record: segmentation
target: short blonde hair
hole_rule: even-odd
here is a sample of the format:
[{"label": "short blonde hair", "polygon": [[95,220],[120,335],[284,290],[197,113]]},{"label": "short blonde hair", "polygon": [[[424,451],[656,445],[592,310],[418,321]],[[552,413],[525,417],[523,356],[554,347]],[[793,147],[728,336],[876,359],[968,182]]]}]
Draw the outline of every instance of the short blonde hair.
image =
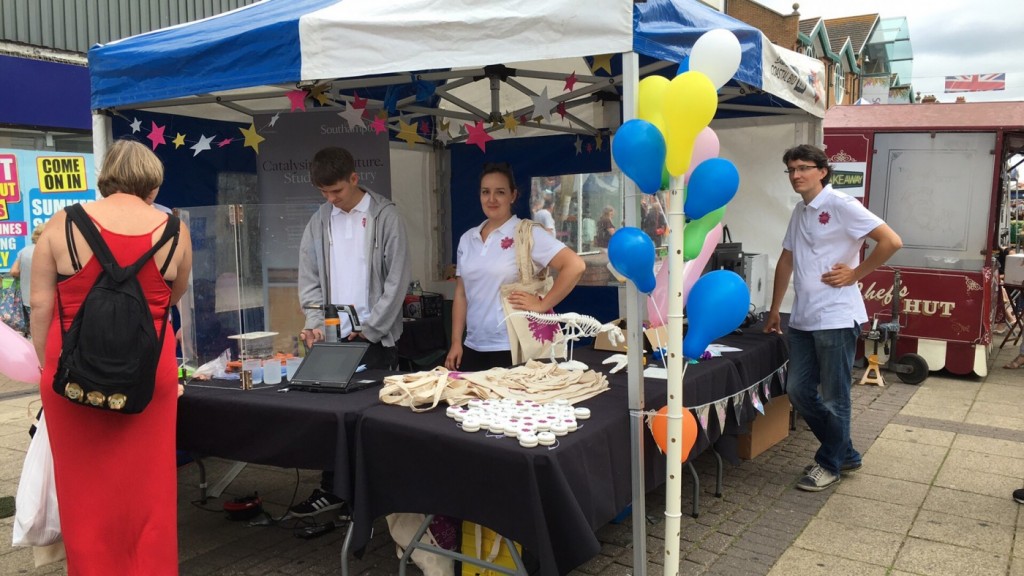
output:
[{"label": "short blonde hair", "polygon": [[148,198],[153,190],[159,188],[163,181],[164,168],[159,158],[147,146],[135,141],[122,139],[115,142],[106,152],[98,181],[98,186],[101,196],[106,197],[118,192],[132,194],[144,200]]},{"label": "short blonde hair", "polygon": [[43,232],[45,226],[45,222],[36,226],[33,231],[31,235],[31,241],[33,244],[36,243]]}]

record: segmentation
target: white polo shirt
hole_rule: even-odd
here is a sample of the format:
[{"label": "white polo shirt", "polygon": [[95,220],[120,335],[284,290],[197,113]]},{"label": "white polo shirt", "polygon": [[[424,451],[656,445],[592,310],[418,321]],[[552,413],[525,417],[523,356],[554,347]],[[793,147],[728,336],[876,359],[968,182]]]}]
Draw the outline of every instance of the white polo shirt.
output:
[{"label": "white polo shirt", "polygon": [[864,206],[858,199],[834,190],[829,184],[808,205],[801,201],[794,208],[783,243],[783,248],[793,253],[793,278],[795,294],[789,325],[800,330],[809,331],[852,327],[854,322],[863,323],[868,320],[862,296],[856,284],[839,288],[828,286],[820,278],[836,264],[844,263],[854,269],[860,262],[860,251],[866,236],[884,222]]},{"label": "white polo shirt", "polygon": [[[503,322],[504,316],[500,299],[500,286],[518,280],[518,270],[515,257],[515,231],[520,219],[515,216],[489,235],[486,242],[482,240],[481,231],[486,222],[465,232],[459,240],[456,273],[462,279],[467,301],[466,338],[465,345],[477,351],[485,352],[510,350],[507,329]],[[536,267],[546,267],[554,257],[565,245],[539,226],[532,229],[533,245],[531,255]]]},{"label": "white polo shirt", "polygon": [[[370,194],[364,194],[363,198],[351,211],[346,212],[336,207],[332,208],[330,223],[331,237],[330,266],[331,302],[335,304],[347,304],[354,305],[361,322],[369,318],[370,310],[367,300],[368,288],[368,266],[366,260],[366,241],[370,202]],[[341,313],[341,336],[346,338],[352,331],[351,322],[347,314]]]}]

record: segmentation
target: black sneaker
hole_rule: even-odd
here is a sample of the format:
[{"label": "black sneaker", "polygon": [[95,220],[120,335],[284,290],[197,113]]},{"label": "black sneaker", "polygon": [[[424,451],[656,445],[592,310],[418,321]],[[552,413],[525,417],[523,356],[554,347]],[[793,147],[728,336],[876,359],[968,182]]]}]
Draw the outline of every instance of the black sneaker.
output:
[{"label": "black sneaker", "polygon": [[320,489],[315,489],[307,500],[290,508],[290,514],[294,517],[306,517],[311,516],[328,511],[337,510],[345,506],[345,501],[336,495],[326,492]]},{"label": "black sneaker", "polygon": [[834,474],[815,464],[809,473],[801,478],[796,485],[798,489],[815,492],[821,491],[839,482],[841,478],[840,474]]},{"label": "black sneaker", "polygon": [[1024,504],[1024,488],[1018,489],[1013,492],[1013,498],[1017,503]]},{"label": "black sneaker", "polygon": [[[854,472],[859,470],[864,466],[860,460],[856,462],[844,462],[840,467],[840,472],[843,473]],[[803,470],[803,474],[805,475],[809,474],[816,465],[817,464],[811,464],[806,466]]]}]

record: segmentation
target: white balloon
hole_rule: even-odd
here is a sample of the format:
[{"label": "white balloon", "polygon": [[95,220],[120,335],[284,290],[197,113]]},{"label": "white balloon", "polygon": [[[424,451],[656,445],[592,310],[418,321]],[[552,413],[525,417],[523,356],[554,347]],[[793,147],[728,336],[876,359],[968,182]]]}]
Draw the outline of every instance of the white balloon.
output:
[{"label": "white balloon", "polygon": [[738,70],[741,58],[741,47],[739,41],[733,32],[725,29],[715,29],[705,33],[695,42],[689,58],[689,69],[701,72],[707,76],[718,90],[725,85]]}]

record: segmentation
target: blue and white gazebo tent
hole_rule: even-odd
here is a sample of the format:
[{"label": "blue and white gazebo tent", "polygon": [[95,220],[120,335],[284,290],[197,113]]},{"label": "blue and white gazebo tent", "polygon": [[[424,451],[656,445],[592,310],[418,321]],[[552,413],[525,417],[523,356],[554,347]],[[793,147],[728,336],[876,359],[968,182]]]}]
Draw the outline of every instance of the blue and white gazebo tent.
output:
[{"label": "blue and white gazebo tent", "polygon": [[[139,110],[249,123],[254,114],[289,111],[287,91],[324,83],[333,102],[349,101],[354,88],[362,95],[383,93],[390,121],[419,119],[497,120],[509,111],[533,112],[533,97],[547,85],[553,101],[565,103],[571,123],[528,121],[515,136],[532,136],[542,131],[592,135],[613,129],[634,114],[639,78],[654,73],[671,75],[702,33],[715,28],[731,29],[742,43],[742,63],[732,82],[720,91],[719,113],[713,125],[722,142],[722,156],[732,158],[740,169],[745,188],[730,205],[727,222],[749,242],[775,254],[783,234],[793,196],[778,169],[782,150],[800,142],[820,143],[824,102],[816,90],[825,74],[820,62],[771,44],[761,32],[692,0],[650,0],[636,4],[622,0],[513,0],[455,3],[430,0],[267,0],[228,13],[94,47],[89,53],[96,160],[100,162],[111,136],[111,115]],[[645,574],[646,554],[642,453],[643,422],[633,418],[634,564],[637,574]],[[630,410],[644,409],[640,369],[641,331],[630,332]],[[584,57],[622,54],[612,59],[610,76],[591,74]],[[631,284],[627,289],[627,317],[641,318],[644,302]],[[446,149],[423,146],[414,153],[445,159]],[[636,225],[639,208],[627,202],[626,223]],[[564,93],[565,77],[575,72],[579,86]],[[449,190],[447,182],[423,182],[425,189]],[[426,244],[421,262],[433,262],[433,247]],[[620,102],[622,112],[607,113],[606,102]],[[436,277],[436,271],[418,271],[416,277]],[[410,229],[431,224],[417,223],[409,212]]]}]

